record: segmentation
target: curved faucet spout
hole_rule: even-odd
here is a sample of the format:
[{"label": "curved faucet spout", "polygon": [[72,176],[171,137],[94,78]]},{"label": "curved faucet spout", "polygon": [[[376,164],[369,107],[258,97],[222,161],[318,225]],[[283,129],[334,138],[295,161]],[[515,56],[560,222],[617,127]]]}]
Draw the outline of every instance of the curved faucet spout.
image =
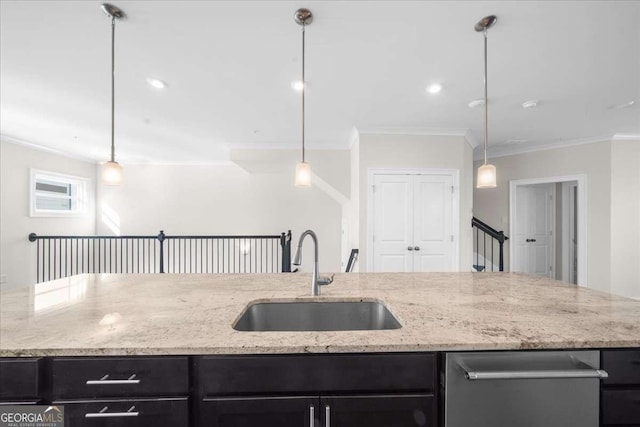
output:
[{"label": "curved faucet spout", "polygon": [[304,240],[307,236],[311,236],[314,246],[314,258],[312,275],[311,292],[312,296],[320,296],[320,286],[325,285],[329,285],[333,280],[333,276],[329,277],[319,277],[318,256],[318,241],[316,233],[311,230],[307,230],[302,233],[299,239],[297,249],[292,263],[295,265],[300,265],[302,261],[302,245]]}]

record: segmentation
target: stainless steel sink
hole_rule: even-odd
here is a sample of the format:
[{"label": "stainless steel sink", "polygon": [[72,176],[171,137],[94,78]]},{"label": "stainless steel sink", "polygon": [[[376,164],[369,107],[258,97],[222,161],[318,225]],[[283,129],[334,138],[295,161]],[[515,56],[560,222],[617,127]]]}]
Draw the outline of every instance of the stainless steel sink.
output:
[{"label": "stainless steel sink", "polygon": [[233,326],[234,330],[243,331],[336,331],[400,329],[401,325],[381,301],[309,301],[307,302],[266,302],[250,304]]}]

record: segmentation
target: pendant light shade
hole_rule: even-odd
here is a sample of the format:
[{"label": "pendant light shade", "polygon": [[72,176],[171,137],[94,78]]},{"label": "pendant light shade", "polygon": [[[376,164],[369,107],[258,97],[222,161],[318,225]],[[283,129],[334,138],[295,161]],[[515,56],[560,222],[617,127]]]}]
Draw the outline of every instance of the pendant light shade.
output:
[{"label": "pendant light shade", "polygon": [[103,164],[102,169],[102,181],[104,185],[121,185],[123,176],[122,170],[122,166],[116,162],[108,161]]},{"label": "pendant light shade", "polygon": [[296,11],[294,15],[294,19],[297,24],[301,25],[302,29],[302,78],[300,86],[302,97],[302,143],[301,162],[298,162],[296,166],[295,177],[295,186],[302,187],[311,187],[311,165],[305,161],[305,94],[307,86],[305,78],[305,32],[306,26],[310,24],[313,20],[313,14],[307,9],[301,8]]},{"label": "pendant light shade", "polygon": [[478,168],[477,177],[477,188],[494,188],[497,186],[496,179],[496,166],[489,164],[484,164]]},{"label": "pendant light shade", "polygon": [[495,188],[497,185],[496,166],[487,163],[488,128],[488,104],[487,61],[487,30],[495,24],[497,20],[496,15],[490,15],[481,19],[474,27],[475,31],[483,33],[484,39],[484,164],[478,168],[477,177],[477,188]]},{"label": "pendant light shade", "polygon": [[110,160],[104,163],[102,167],[102,184],[114,186],[122,184],[123,178],[123,173],[122,166],[115,161],[115,23],[116,19],[122,19],[126,16],[123,11],[117,7],[110,4],[105,3],[100,6],[102,10],[111,20],[112,33],[111,36],[111,148]]},{"label": "pendant light shade", "polygon": [[302,187],[307,187],[311,186],[311,167],[308,163],[304,162],[298,162],[296,166],[295,179],[295,186]]}]

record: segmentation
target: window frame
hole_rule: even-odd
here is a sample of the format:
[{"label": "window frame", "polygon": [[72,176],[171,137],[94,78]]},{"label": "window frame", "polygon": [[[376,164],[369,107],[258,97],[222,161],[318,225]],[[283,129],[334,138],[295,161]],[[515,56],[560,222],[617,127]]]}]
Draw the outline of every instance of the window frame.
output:
[{"label": "window frame", "polygon": [[[29,205],[29,209],[30,217],[49,217],[53,218],[58,217],[66,218],[81,217],[88,215],[92,195],[90,178],[72,175],[32,168],[30,168]],[[36,200],[39,195],[36,186],[38,180],[47,180],[69,185],[76,189],[77,194],[68,196],[69,200],[76,204],[76,209],[68,210],[37,209]],[[67,198],[63,196],[60,198]]]}]

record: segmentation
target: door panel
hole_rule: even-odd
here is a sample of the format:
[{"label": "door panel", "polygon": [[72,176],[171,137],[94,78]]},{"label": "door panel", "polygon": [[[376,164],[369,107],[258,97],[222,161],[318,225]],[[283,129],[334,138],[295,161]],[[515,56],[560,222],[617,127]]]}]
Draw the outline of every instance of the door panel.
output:
[{"label": "door panel", "polygon": [[515,234],[512,239],[512,243],[514,250],[514,258],[513,271],[540,275],[553,278],[552,266],[554,254],[554,238],[552,234],[554,227],[554,220],[553,213],[555,209],[553,196],[554,192],[554,184],[537,184],[537,185],[516,186],[516,203]]},{"label": "door panel", "polygon": [[[416,394],[412,395],[362,396],[329,396],[321,399],[321,406],[324,425],[336,427],[431,427],[436,425],[435,416],[435,401],[432,394]],[[327,406],[330,419],[327,423]]]},{"label": "door panel", "polygon": [[453,263],[452,218],[453,211],[452,206],[452,194],[453,178],[449,175],[413,175],[414,185],[414,231],[413,235],[414,253],[414,272],[450,271],[454,269]]},{"label": "door panel", "polygon": [[413,268],[412,252],[406,249],[412,245],[413,221],[412,201],[413,185],[411,176],[405,175],[376,175],[374,181],[374,255],[374,271],[381,272],[411,272]]}]

